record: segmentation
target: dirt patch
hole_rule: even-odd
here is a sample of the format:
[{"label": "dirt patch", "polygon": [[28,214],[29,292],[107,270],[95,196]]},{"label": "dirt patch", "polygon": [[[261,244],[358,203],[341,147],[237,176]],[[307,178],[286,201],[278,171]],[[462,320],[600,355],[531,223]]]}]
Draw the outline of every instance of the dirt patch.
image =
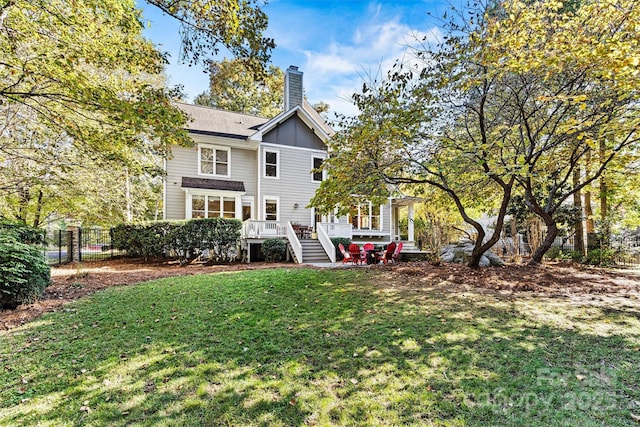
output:
[{"label": "dirt patch", "polygon": [[[395,283],[397,287],[411,288],[433,286],[449,291],[470,291],[512,295],[524,293],[529,296],[576,297],[592,297],[596,295],[605,295],[609,297],[620,297],[638,300],[640,296],[640,270],[608,270],[569,264],[547,264],[534,267],[526,265],[510,265],[499,268],[486,268],[475,271],[461,265],[449,264],[434,266],[426,262],[412,262],[395,265],[381,265],[371,267],[387,277],[388,283]],[[206,266],[197,264],[183,267],[173,263],[146,263],[141,260],[111,260],[111,261],[76,264],[52,269],[52,283],[36,303],[22,306],[12,311],[0,311],[0,330],[14,328],[36,318],[44,313],[58,310],[62,305],[99,290],[113,286],[122,286],[165,277],[203,274],[230,271],[263,269],[285,266],[289,268],[298,267],[293,264],[273,264],[261,263]]]}]

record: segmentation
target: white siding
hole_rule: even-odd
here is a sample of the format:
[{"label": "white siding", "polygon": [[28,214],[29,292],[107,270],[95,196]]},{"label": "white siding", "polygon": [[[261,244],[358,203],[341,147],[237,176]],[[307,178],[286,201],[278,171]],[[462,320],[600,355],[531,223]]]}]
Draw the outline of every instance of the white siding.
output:
[{"label": "white siding", "polygon": [[[194,147],[189,148],[177,147],[172,147],[172,157],[166,161],[166,194],[165,219],[185,219],[185,194],[181,186],[182,177],[198,177],[198,151],[196,142]],[[222,138],[204,138],[200,136],[194,139],[204,143],[222,146],[231,145],[231,152],[230,163],[231,177],[223,177],[218,179],[237,181],[242,181],[245,187],[246,195],[255,197],[257,192],[257,159],[255,150],[236,148],[240,144],[236,141],[229,141]],[[205,178],[219,178],[208,176],[201,176]]]},{"label": "white siding", "polygon": [[[312,157],[326,157],[326,153],[321,151],[289,147],[281,145],[277,146],[263,145],[261,148],[262,152],[276,149],[279,153],[279,179],[263,178],[263,174],[261,170],[261,195],[279,195],[279,212],[281,221],[299,222],[304,225],[313,225],[312,209],[305,208],[309,203],[320,183],[311,181]],[[298,207],[294,207],[297,203]]]}]

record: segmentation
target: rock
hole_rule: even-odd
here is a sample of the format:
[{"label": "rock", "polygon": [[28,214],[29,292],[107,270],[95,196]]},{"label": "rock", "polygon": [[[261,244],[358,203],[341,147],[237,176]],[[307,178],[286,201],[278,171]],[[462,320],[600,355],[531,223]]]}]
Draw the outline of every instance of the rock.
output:
[{"label": "rock", "polygon": [[449,263],[454,262],[455,256],[456,255],[452,252],[442,251],[440,257],[441,261]]},{"label": "rock", "polygon": [[[474,247],[474,243],[467,238],[456,243],[447,245],[442,248],[440,252],[440,258],[443,262],[452,263],[459,263],[466,264],[470,260]],[[479,267],[498,266],[503,266],[504,262],[501,258],[491,251],[486,251],[480,259]]]}]

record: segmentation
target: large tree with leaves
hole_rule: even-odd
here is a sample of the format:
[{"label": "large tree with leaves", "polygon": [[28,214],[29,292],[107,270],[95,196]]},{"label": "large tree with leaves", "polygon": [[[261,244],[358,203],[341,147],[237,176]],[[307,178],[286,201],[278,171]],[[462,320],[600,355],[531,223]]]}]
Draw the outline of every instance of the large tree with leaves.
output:
[{"label": "large tree with leaves", "polygon": [[258,75],[251,70],[244,61],[240,59],[226,60],[210,62],[210,81],[209,90],[197,96],[195,100],[196,104],[205,105],[225,110],[266,117],[274,117],[283,110],[284,74],[280,68],[271,65],[264,74]]},{"label": "large tree with leaves", "polygon": [[[509,201],[515,189],[522,193],[528,208],[541,217],[547,228],[547,235],[531,260],[538,263],[557,235],[558,214],[563,203],[577,191],[596,180],[620,153],[635,149],[638,138],[638,55],[638,34],[634,27],[639,12],[631,0],[620,0],[607,2],[585,1],[569,10],[560,2],[545,0],[525,3],[507,0],[481,9],[466,10],[453,18],[443,41],[434,48],[427,46],[415,53],[419,59],[409,67],[401,63],[382,84],[380,93],[372,94],[368,85],[355,98],[363,114],[346,125],[334,148],[336,155],[326,163],[332,178],[323,185],[315,203],[325,206],[345,198],[351,191],[350,182],[362,188],[354,194],[377,194],[385,188],[380,183],[429,184],[439,188],[451,197],[465,221],[477,231],[476,245],[469,266],[476,267],[481,253],[497,241]],[[496,210],[496,227],[490,236],[466,211],[479,202]],[[604,153],[598,166],[573,186],[573,172],[581,159],[596,146]],[[326,196],[333,192],[345,197]],[[582,43],[574,43],[577,34]]]},{"label": "large tree with leaves", "polygon": [[[99,163],[105,170],[127,171],[133,175],[146,173],[155,165],[154,156],[166,156],[171,144],[189,144],[185,128],[187,118],[171,102],[176,93],[166,89],[158,77],[166,63],[165,55],[142,37],[143,22],[134,0],[2,0],[0,4],[0,110],[1,117],[0,150],[0,172],[5,183],[14,182],[15,186],[2,185],[6,200],[22,200],[24,195],[41,194],[28,189],[34,182],[39,186],[56,174],[68,176],[69,170]],[[256,2],[250,1],[222,1],[170,2],[152,0],[148,1],[180,21],[182,26],[183,57],[194,63],[202,61],[224,46],[260,72],[268,58],[273,41],[261,36],[268,20]],[[40,177],[17,165],[26,160],[40,163]],[[70,151],[77,164],[60,154]]]}]

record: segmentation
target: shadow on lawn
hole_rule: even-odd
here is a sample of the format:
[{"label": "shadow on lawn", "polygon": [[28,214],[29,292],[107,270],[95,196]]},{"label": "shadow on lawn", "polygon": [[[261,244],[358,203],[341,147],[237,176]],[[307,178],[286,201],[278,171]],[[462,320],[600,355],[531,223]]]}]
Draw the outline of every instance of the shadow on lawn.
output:
[{"label": "shadow on lawn", "polygon": [[[517,303],[485,295],[443,293],[438,290],[422,288],[400,290],[373,284],[376,272],[281,270],[206,276],[166,280],[97,294],[66,311],[47,317],[42,325],[24,327],[1,339],[17,351],[0,355],[0,384],[0,424],[15,425],[59,424],[156,425],[400,425],[449,422],[453,425],[592,425],[631,423],[628,406],[639,399],[638,336],[626,322],[638,320],[616,312],[618,327],[601,336],[563,323],[577,321],[579,315],[557,313],[557,321]],[[589,316],[606,320],[609,313],[598,309]]]}]

